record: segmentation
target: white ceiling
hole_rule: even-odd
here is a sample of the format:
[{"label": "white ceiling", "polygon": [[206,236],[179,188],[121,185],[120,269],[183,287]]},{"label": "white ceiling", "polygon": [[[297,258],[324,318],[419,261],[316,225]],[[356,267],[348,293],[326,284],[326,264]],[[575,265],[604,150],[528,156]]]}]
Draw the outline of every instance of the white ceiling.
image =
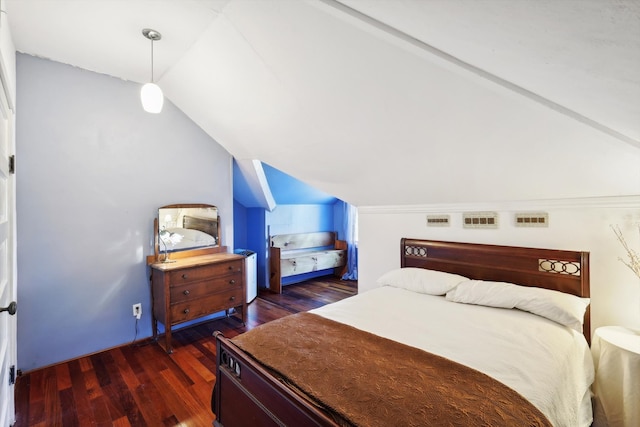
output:
[{"label": "white ceiling", "polygon": [[386,205],[626,195],[640,192],[640,0],[621,0],[245,0],[3,0],[17,51],[142,83],[150,79],[150,42],[141,35],[142,27],[160,30],[164,38],[155,44],[155,79],[171,100],[238,159],[258,159],[356,205]]}]

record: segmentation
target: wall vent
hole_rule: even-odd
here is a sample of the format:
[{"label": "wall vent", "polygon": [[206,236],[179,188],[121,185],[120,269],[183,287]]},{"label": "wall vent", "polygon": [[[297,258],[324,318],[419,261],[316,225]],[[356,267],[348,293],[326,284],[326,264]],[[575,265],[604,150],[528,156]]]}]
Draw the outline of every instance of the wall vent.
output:
[{"label": "wall vent", "polygon": [[427,215],[426,218],[426,222],[427,226],[432,227],[446,227],[450,226],[450,215]]},{"label": "wall vent", "polygon": [[548,227],[549,218],[548,217],[548,213],[544,212],[537,212],[533,213],[515,213],[515,225],[518,227]]},{"label": "wall vent", "polygon": [[498,214],[495,212],[464,212],[463,215],[463,228],[477,228],[494,229],[498,228]]}]

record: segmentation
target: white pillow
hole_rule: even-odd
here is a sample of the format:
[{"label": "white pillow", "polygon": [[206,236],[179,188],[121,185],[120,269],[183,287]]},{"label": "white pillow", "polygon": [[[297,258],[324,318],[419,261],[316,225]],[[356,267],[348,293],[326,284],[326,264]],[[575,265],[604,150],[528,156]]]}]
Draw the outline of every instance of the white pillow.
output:
[{"label": "white pillow", "polygon": [[582,332],[585,311],[590,302],[590,298],[583,298],[557,291],[533,287],[520,286],[512,283],[471,280],[457,286],[446,294],[446,299],[450,301],[504,308],[515,308],[535,314]]},{"label": "white pillow", "polygon": [[432,270],[409,267],[392,270],[386,273],[377,280],[377,283],[383,286],[391,286],[401,288],[420,293],[435,295],[444,295],[460,283],[469,279],[459,275]]},{"label": "white pillow", "polygon": [[168,228],[167,231],[181,235],[186,242],[194,242],[203,245],[211,245],[215,244],[215,238],[208,234],[201,231],[195,229],[175,228]]}]

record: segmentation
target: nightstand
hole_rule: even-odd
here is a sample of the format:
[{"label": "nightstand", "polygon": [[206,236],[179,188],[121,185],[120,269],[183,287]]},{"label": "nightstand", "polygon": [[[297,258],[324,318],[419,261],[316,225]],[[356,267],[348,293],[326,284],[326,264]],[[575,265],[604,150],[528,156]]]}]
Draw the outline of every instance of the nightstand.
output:
[{"label": "nightstand", "polygon": [[620,326],[608,326],[596,329],[592,342],[591,348],[596,371],[596,375],[593,390],[600,402],[606,416],[609,427],[616,427],[620,426],[629,427],[640,426],[640,334]]}]

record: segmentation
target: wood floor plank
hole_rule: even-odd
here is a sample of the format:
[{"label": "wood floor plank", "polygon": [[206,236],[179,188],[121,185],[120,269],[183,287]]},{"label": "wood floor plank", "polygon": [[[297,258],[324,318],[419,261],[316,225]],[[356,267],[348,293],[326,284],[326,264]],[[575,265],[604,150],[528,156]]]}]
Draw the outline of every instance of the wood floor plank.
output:
[{"label": "wood floor plank", "polygon": [[79,359],[79,364],[80,362],[82,372],[86,372],[90,370],[93,370],[93,366],[89,357],[83,357]]},{"label": "wood floor plank", "polygon": [[24,425],[29,425],[28,420],[30,409],[30,403],[29,394],[31,386],[31,375],[26,375],[19,378],[20,386],[15,387],[15,398],[16,412],[17,424]]},{"label": "wood floor plank", "polygon": [[99,382],[92,365],[92,369],[87,371],[83,371],[83,376],[88,397],[90,400],[99,397],[103,395],[102,389]]},{"label": "wood floor plank", "polygon": [[168,427],[173,427],[179,425],[178,419],[174,417],[176,416],[172,416],[164,420],[163,421],[163,426]]},{"label": "wood floor plank", "polygon": [[[35,371],[29,375],[30,381],[31,386],[29,392],[29,399],[32,404],[37,404],[44,401],[44,394],[43,379],[46,368],[39,370]],[[21,381],[22,377],[18,377],[17,385],[19,386]],[[35,422],[41,422],[39,421],[34,421]]]},{"label": "wood floor plank", "polygon": [[101,394],[91,400],[91,404],[92,410],[94,417],[93,423],[98,426],[112,426],[112,418],[109,411],[105,395]]},{"label": "wood floor plank", "polygon": [[62,413],[61,417],[62,425],[66,427],[81,427],[74,405],[75,405],[75,400],[73,395],[73,391],[71,388],[67,388],[59,392],[60,405],[62,409]]},{"label": "wood floor plank", "polygon": [[123,427],[154,426],[210,427],[214,417],[210,408],[211,395],[215,382],[215,357],[216,347],[213,333],[218,330],[230,338],[262,324],[288,315],[334,302],[357,293],[357,283],[338,279],[328,276],[293,285],[283,286],[283,294],[274,294],[261,290],[258,297],[248,307],[245,325],[234,318],[221,318],[174,332],[174,354],[168,355],[153,340],[145,340],[24,374],[18,377],[16,385],[16,427],[88,426],[105,427]]},{"label": "wood floor plank", "polygon": [[128,402],[125,396],[121,395],[121,390],[123,382],[114,366],[112,351],[97,354],[92,356],[92,362],[100,385],[104,393],[104,402],[107,406],[111,419],[114,420],[127,416],[125,406]]},{"label": "wood floor plank", "polygon": [[[202,364],[200,360],[190,351],[181,351],[183,352],[178,352],[174,355],[174,359],[184,372],[191,380],[194,384],[213,381],[215,376],[211,370]],[[186,347],[185,350],[189,350]]]},{"label": "wood floor plank", "polygon": [[129,423],[133,426],[141,426],[157,424],[160,420],[156,416],[155,412],[147,410],[147,406],[151,403],[141,391],[142,388],[137,376],[127,361],[121,349],[116,349],[112,351],[114,360],[121,375],[122,383],[116,385],[119,389],[120,399],[123,400],[123,408],[127,416]]},{"label": "wood floor plank", "polygon": [[52,425],[62,425],[62,413],[60,400],[58,390],[55,367],[50,367],[45,370],[43,378],[44,402],[44,415],[47,421],[52,423]]},{"label": "wood floor plank", "polygon": [[[167,405],[163,390],[157,386],[155,379],[155,374],[151,376],[144,371],[137,374],[141,383],[140,387],[136,390],[136,394],[139,396],[143,406],[141,410],[146,420],[152,420],[155,418],[161,419],[163,424],[167,419],[171,419],[175,418],[173,413]],[[150,416],[144,415],[150,412]],[[153,425],[151,422],[149,425]]]},{"label": "wood floor plank", "polygon": [[123,417],[116,420],[114,420],[113,425],[115,427],[131,427],[134,426],[130,423],[128,418],[127,417]]},{"label": "wood floor plank", "polygon": [[86,388],[82,369],[82,365],[77,359],[68,363],[73,395],[73,408],[76,412],[80,427],[81,426],[91,425],[93,416],[91,406],[89,394]]},{"label": "wood floor plank", "polygon": [[[44,403],[44,399],[39,401],[31,402],[30,407],[30,411],[24,419],[27,423],[27,425],[36,425],[45,421],[46,417]],[[16,418],[22,419],[22,417],[18,417]]]},{"label": "wood floor plank", "polygon": [[152,426],[159,425],[163,425],[163,413],[156,410],[157,406],[155,400],[149,392],[149,387],[141,385],[136,388],[132,393],[144,420],[146,425]]},{"label": "wood floor plank", "polygon": [[144,418],[133,395],[132,395],[131,390],[126,387],[124,381],[115,381],[108,386],[112,391],[106,395],[110,397],[109,402],[110,402],[109,409],[112,414],[112,418],[115,418],[111,411],[115,409],[117,415],[121,411],[132,426],[142,426],[146,425]]},{"label": "wood floor plank", "polygon": [[57,386],[60,391],[71,388],[71,380],[69,372],[69,368],[68,364],[59,364],[54,366],[55,370]]},{"label": "wood floor plank", "polygon": [[193,425],[211,425],[213,421],[213,414],[201,411],[203,402],[198,400],[191,391],[191,386],[184,386],[177,378],[172,370],[166,370],[161,373],[164,378],[168,387],[173,390],[173,395],[180,396],[179,407],[176,411],[176,414],[181,422],[191,422],[196,423]]},{"label": "wood floor plank", "polygon": [[112,351],[113,360],[122,379],[129,389],[133,390],[140,385],[139,381],[132,368],[128,363],[127,359],[125,358],[121,348],[117,348]]}]

